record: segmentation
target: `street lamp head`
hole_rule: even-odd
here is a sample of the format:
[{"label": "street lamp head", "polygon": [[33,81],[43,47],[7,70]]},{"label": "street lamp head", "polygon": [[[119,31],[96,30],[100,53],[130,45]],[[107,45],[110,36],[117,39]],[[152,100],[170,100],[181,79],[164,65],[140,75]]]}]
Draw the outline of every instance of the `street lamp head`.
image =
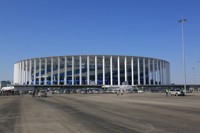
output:
[{"label": "street lamp head", "polygon": [[181,18],[183,19],[178,20],[179,23],[183,23],[187,21],[187,19]]}]

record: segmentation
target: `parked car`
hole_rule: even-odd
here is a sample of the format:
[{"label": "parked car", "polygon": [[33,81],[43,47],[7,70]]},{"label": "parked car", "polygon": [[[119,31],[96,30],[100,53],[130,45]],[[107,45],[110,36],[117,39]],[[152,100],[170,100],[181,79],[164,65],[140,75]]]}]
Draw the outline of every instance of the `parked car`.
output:
[{"label": "parked car", "polygon": [[29,90],[28,93],[32,95],[34,92],[34,90]]},{"label": "parked car", "polygon": [[180,96],[184,96],[185,95],[183,91],[184,90],[182,90],[178,88],[174,88],[173,90],[172,88],[169,92],[169,95],[173,96],[171,95]]},{"label": "parked car", "polygon": [[14,91],[14,95],[20,95],[20,92],[18,91]]},{"label": "parked car", "polygon": [[143,93],[143,90],[138,90],[137,93]]},{"label": "parked car", "polygon": [[47,92],[44,90],[40,90],[38,94],[38,97],[47,97]]},{"label": "parked car", "polygon": [[47,93],[47,97],[52,97],[53,95],[52,91],[48,91]]}]

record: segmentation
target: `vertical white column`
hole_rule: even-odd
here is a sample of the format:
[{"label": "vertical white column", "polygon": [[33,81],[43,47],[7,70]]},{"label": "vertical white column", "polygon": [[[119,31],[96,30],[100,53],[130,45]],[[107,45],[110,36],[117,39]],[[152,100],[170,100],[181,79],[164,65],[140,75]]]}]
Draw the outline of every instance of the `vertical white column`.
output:
[{"label": "vertical white column", "polygon": [[26,84],[26,61],[24,61],[24,79],[23,83]]},{"label": "vertical white column", "polygon": [[156,69],[157,73],[156,71],[157,77],[156,75],[157,79],[157,83],[158,85],[160,81],[159,78],[159,71],[158,60],[156,61],[156,65],[157,71]]},{"label": "vertical white column", "polygon": [[15,63],[17,64],[16,73],[16,82],[14,82],[19,84],[19,63]]},{"label": "vertical white column", "polygon": [[146,73],[145,68],[146,66],[145,62],[145,58],[143,58],[143,85],[146,85]]},{"label": "vertical white column", "polygon": [[22,84],[24,84],[24,61],[22,61]]},{"label": "vertical white column", "polygon": [[87,56],[87,85],[90,85],[90,63],[89,56]]},{"label": "vertical white column", "polygon": [[22,62],[20,62],[20,84],[22,84]]},{"label": "vertical white column", "polygon": [[163,69],[162,67],[163,71],[163,83],[165,86],[165,65],[163,60]]},{"label": "vertical white column", "polygon": [[19,78],[19,84],[21,84],[21,62],[19,62],[19,75],[18,80]]},{"label": "vertical white column", "polygon": [[18,64],[18,82],[20,85],[20,61]]},{"label": "vertical white column", "polygon": [[97,86],[97,76],[98,78],[97,71],[98,71],[97,66],[97,56],[95,56],[95,83]]},{"label": "vertical white column", "polygon": [[20,84],[20,63],[18,61],[17,65],[18,63],[18,76],[17,80],[18,82],[16,83]]},{"label": "vertical white column", "polygon": [[23,84],[23,60],[21,63],[21,84]]},{"label": "vertical white column", "polygon": [[161,86],[162,84],[162,70],[160,69],[162,69],[161,65],[161,61],[159,61],[159,78]]},{"label": "vertical white column", "polygon": [[74,56],[72,56],[72,85],[74,85]]},{"label": "vertical white column", "polygon": [[21,84],[23,84],[23,60],[21,63]]},{"label": "vertical white column", "polygon": [[20,69],[21,71],[20,76],[21,74],[21,78],[20,81],[21,79],[21,84],[23,84],[23,63],[21,61],[21,68]]},{"label": "vertical white column", "polygon": [[164,62],[164,72],[165,84],[167,84],[167,80],[166,69],[166,62]]},{"label": "vertical white column", "polygon": [[36,59],[34,59],[34,77],[33,82],[34,80],[34,85],[36,85]]},{"label": "vertical white column", "polygon": [[45,58],[45,68],[44,81],[44,85],[47,85],[47,58]]},{"label": "vertical white column", "polygon": [[148,59],[148,81],[150,86],[151,84],[150,76],[151,68],[150,63],[150,59]]},{"label": "vertical white column", "polygon": [[22,74],[22,84],[24,84],[24,61],[22,61],[22,70],[21,68]]},{"label": "vertical white column", "polygon": [[124,65],[125,71],[124,69],[125,73],[124,72],[125,75],[125,81],[127,81],[127,57],[125,57],[124,60]]},{"label": "vertical white column", "polygon": [[14,64],[14,72],[13,83],[16,83],[16,65],[18,64]]},{"label": "vertical white column", "polygon": [[57,85],[60,85],[60,57],[58,57],[58,65],[57,78]]},{"label": "vertical white column", "polygon": [[137,60],[138,72],[138,85],[140,85],[140,58],[138,56]]},{"label": "vertical white column", "polygon": [[20,61],[18,64],[18,82],[20,85]]},{"label": "vertical white column", "polygon": [[132,56],[131,61],[131,73],[132,85],[134,85],[134,61]]},{"label": "vertical white column", "polygon": [[26,73],[25,68],[26,70],[26,64],[24,60],[23,63],[24,61],[23,68],[24,66],[23,71],[23,84],[26,84],[25,80],[26,78]]},{"label": "vertical white column", "polygon": [[25,71],[26,67],[26,63],[27,62],[23,61],[24,62],[23,67],[24,67],[23,70],[23,84],[26,84],[25,79],[26,81],[26,69]]},{"label": "vertical white column", "polygon": [[29,85],[31,85],[32,81],[32,60],[29,60]]},{"label": "vertical white column", "polygon": [[80,55],[79,60],[79,85],[82,85],[82,57]]},{"label": "vertical white column", "polygon": [[117,60],[118,66],[118,85],[120,85],[120,57],[118,55],[118,62]]},{"label": "vertical white column", "polygon": [[41,85],[41,59],[39,59],[39,85]]},{"label": "vertical white column", "polygon": [[160,73],[159,71],[160,77],[160,81],[162,86],[162,71],[161,62],[163,61],[159,61],[159,67]]},{"label": "vertical white column", "polygon": [[160,81],[162,86],[163,82],[163,66],[162,68],[163,64],[162,62],[164,61],[159,61],[159,65],[160,73]]},{"label": "vertical white column", "polygon": [[155,60],[153,58],[153,85],[155,85]]},{"label": "vertical white column", "polygon": [[53,58],[51,56],[51,85],[53,85]]},{"label": "vertical white column", "polygon": [[110,58],[110,85],[113,85],[113,70],[112,59],[112,55]]},{"label": "vertical white column", "polygon": [[103,85],[105,85],[105,56],[103,56]]},{"label": "vertical white column", "polygon": [[67,57],[65,55],[65,59],[64,70],[64,85],[68,84],[67,83]]},{"label": "vertical white column", "polygon": [[165,84],[167,84],[167,63],[165,61]]},{"label": "vertical white column", "polygon": [[169,80],[168,84],[171,84],[171,75],[170,68],[170,64],[168,62],[168,78]]},{"label": "vertical white column", "polygon": [[165,84],[164,81],[164,61],[162,61],[162,80],[163,86]]},{"label": "vertical white column", "polygon": [[22,64],[22,76],[23,74],[22,81],[23,85],[25,82],[25,61],[23,61]]},{"label": "vertical white column", "polygon": [[24,65],[23,63],[23,84],[26,84],[25,80],[26,78],[26,73],[25,68],[26,70],[26,65],[25,61],[23,61]]},{"label": "vertical white column", "polygon": [[16,72],[17,71],[16,79],[16,83],[19,83],[19,63],[15,63],[17,64]]},{"label": "vertical white column", "polygon": [[25,63],[26,63],[25,67],[26,65],[25,70],[25,75],[26,73],[25,78],[25,83],[27,86],[28,76],[28,62],[27,59]]}]

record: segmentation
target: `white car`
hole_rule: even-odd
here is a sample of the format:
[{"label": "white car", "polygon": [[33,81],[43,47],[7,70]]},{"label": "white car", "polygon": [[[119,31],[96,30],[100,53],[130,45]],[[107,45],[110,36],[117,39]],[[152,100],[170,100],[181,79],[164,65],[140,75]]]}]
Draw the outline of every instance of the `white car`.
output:
[{"label": "white car", "polygon": [[142,90],[138,90],[137,93],[143,93],[143,91]]},{"label": "white car", "polygon": [[52,97],[53,95],[52,91],[47,91],[47,97]]},{"label": "white car", "polygon": [[179,89],[171,89],[169,92],[170,95],[173,96],[171,95],[180,96],[184,96],[184,92]]},{"label": "white car", "polygon": [[38,97],[47,97],[47,92],[44,90],[40,90],[38,94]]},{"label": "white car", "polygon": [[29,92],[28,93],[32,95],[34,92],[34,90],[29,90]]}]

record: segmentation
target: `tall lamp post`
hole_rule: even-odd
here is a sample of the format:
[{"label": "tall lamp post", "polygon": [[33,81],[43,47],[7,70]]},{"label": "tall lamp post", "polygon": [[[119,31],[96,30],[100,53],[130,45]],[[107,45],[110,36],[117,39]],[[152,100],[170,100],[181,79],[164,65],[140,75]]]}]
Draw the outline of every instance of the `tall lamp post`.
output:
[{"label": "tall lamp post", "polygon": [[185,60],[185,53],[184,42],[184,38],[183,25],[187,20],[183,18],[182,17],[179,21],[178,19],[179,24],[180,22],[182,26],[182,50],[183,62],[184,76],[184,84],[185,96],[186,94],[186,73]]}]

